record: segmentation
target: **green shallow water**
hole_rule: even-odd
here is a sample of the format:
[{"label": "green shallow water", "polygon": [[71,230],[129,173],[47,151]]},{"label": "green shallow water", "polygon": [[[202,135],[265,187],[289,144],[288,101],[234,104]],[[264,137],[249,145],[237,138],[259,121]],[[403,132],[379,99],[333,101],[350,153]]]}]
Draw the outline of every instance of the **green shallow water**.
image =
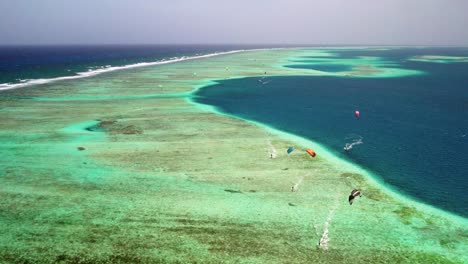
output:
[{"label": "green shallow water", "polygon": [[[217,263],[311,263],[342,263],[351,259],[357,263],[462,263],[466,261],[467,237],[466,221],[391,195],[366,176],[365,171],[336,159],[324,149],[312,142],[241,120],[217,114],[211,108],[192,104],[186,94],[218,79],[262,75],[289,75],[318,74],[310,71],[280,67],[283,59],[310,52],[314,56],[325,51],[289,50],[249,52],[194,61],[101,75],[96,77],[10,91],[1,100],[2,113],[0,189],[0,261],[6,262],[50,263],[54,262],[87,263],[105,262],[114,263],[194,262]],[[347,203],[348,190],[357,186],[365,190],[367,194],[350,207]],[[312,146],[321,154],[313,160],[300,149]],[[328,227],[327,249],[318,249],[317,244],[324,234]],[[293,143],[298,148],[292,155],[286,155],[283,150]],[[299,182],[299,192],[290,192],[291,186]],[[273,150],[277,151],[277,158],[269,159]],[[130,91],[129,83],[138,88]]]}]

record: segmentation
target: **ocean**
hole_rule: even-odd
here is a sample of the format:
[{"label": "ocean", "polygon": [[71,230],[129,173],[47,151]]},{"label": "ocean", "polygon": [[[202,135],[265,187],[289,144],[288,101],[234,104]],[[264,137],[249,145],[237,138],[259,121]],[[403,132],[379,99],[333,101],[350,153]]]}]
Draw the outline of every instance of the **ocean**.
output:
[{"label": "ocean", "polygon": [[[256,77],[227,80],[218,80],[219,84],[200,89],[194,96],[194,101],[214,106],[221,111],[244,119],[251,120],[316,141],[326,147],[334,154],[367,170],[385,185],[422,202],[462,216],[468,217],[468,112],[468,63],[461,60],[453,60],[442,57],[435,57],[429,62],[417,56],[430,54],[434,56],[468,56],[468,48],[394,48],[380,50],[360,49],[346,49],[330,50],[334,55],[330,62],[357,58],[378,57],[390,62],[394,68],[418,70],[425,73],[420,75],[388,78],[317,76],[290,76]],[[318,70],[328,72],[346,71],[354,66],[339,63],[315,64],[319,58],[305,57],[299,62],[292,60],[288,67]],[[361,116],[357,119],[354,114],[357,109]]]}]

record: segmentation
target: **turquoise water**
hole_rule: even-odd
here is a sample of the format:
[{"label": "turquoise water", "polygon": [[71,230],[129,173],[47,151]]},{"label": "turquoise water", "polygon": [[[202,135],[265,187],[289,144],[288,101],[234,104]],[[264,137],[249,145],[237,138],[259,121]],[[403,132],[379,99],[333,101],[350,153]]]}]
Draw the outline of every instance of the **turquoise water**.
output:
[{"label": "turquoise water", "polygon": [[[252,126],[245,122],[211,113],[212,107],[189,104],[190,88],[212,83],[213,78],[228,78],[239,73],[255,76],[266,66],[268,73],[276,71],[276,62],[294,54],[303,54],[298,50],[271,50],[245,53],[159,66],[119,71],[94,77],[0,91],[3,129],[1,135],[3,168],[0,172],[2,200],[0,204],[0,263],[52,263],[59,262],[84,263],[191,262],[214,263],[225,262],[280,263],[287,259],[300,263],[341,263],[345,259],[352,259],[357,263],[448,263],[452,259],[463,263],[467,242],[464,222],[431,211],[406,200],[395,197],[361,178],[363,172],[336,160],[327,153],[326,158],[315,145],[318,156],[312,160],[297,144],[295,151],[288,156],[285,152],[292,142],[304,142],[292,135]],[[304,91],[310,88],[310,79],[298,80],[294,78],[265,78],[244,79],[248,88],[267,87],[276,83],[288,92],[272,112],[283,112],[284,107],[293,107],[295,102],[287,100],[296,86]],[[357,184],[365,190],[365,195],[349,207],[347,195]],[[313,112],[305,119],[312,126],[316,125]],[[368,144],[364,136],[364,143],[353,147],[349,154]],[[295,74],[297,70],[281,69],[276,73]],[[277,159],[269,159],[267,151],[278,152]],[[372,116],[362,108],[362,122]],[[290,192],[291,184],[300,186],[297,192]],[[244,92],[240,91],[235,100],[243,100]],[[344,118],[355,121],[352,111]],[[316,247],[323,237],[323,251]],[[306,96],[303,102],[314,101]]]},{"label": "turquoise water", "polygon": [[[364,50],[347,50],[335,51],[338,59],[353,58],[360,56],[377,56],[395,62],[396,67],[425,71],[425,75],[395,78],[309,77],[304,76],[290,77],[268,77],[259,81],[259,77],[230,80],[222,80],[219,85],[215,85],[199,90],[195,96],[195,101],[218,107],[221,111],[266,124],[322,143],[337,155],[353,162],[369,170],[380,177],[385,183],[421,201],[466,217],[468,213],[468,179],[466,175],[468,168],[468,91],[468,63],[437,63],[410,61],[411,57],[425,54],[451,56],[468,56],[468,49],[395,49],[386,51]],[[310,69],[318,69],[316,63],[309,65],[301,63],[290,67]],[[361,117],[357,120],[354,115],[355,110],[361,111]],[[340,68],[330,67],[329,72],[336,72]],[[344,147],[352,145],[347,152]],[[328,64],[321,68],[327,71]]]}]

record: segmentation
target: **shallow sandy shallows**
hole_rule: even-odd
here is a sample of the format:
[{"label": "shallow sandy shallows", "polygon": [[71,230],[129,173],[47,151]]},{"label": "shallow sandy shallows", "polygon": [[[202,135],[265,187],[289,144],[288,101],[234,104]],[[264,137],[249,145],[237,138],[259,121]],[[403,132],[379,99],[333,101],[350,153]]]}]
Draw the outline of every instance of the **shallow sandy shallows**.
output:
[{"label": "shallow sandy shallows", "polygon": [[[241,120],[215,113],[211,108],[191,103],[190,92],[214,80],[247,76],[294,75],[322,75],[326,73],[309,70],[288,69],[280,66],[299,56],[312,55],[327,56],[325,52],[309,50],[271,50],[240,53],[172,64],[114,72],[91,78],[61,82],[9,91],[1,98],[1,130],[0,213],[0,260],[4,262],[65,262],[82,263],[111,262],[116,263],[149,262],[307,263],[315,262],[392,263],[430,263],[467,261],[468,241],[466,220],[448,215],[388,193],[366,179],[365,172],[333,157],[317,144]],[[365,62],[352,62],[356,70],[342,74],[364,77],[371,75],[382,77],[402,76],[417,73],[403,70],[385,69],[385,62],[362,57]],[[346,198],[353,188],[360,188],[364,193],[351,207]],[[310,146],[319,154],[313,159],[303,150]],[[288,156],[285,150],[293,144],[297,149]]]}]

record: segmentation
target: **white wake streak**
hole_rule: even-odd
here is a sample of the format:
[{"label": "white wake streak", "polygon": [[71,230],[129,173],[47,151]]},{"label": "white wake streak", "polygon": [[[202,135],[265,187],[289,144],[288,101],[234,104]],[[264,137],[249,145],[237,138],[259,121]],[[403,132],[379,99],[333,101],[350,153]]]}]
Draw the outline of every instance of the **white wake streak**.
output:
[{"label": "white wake streak", "polygon": [[347,151],[353,148],[353,146],[361,144],[363,144],[362,137],[361,138],[355,139],[350,143],[346,143],[345,147],[344,148],[345,151]]},{"label": "white wake streak", "polygon": [[294,186],[291,187],[291,191],[294,192],[298,191],[299,186],[302,182],[303,181],[303,177],[300,177],[298,181],[292,185]]},{"label": "white wake streak", "polygon": [[276,149],[272,144],[270,140],[267,140],[267,143],[269,147],[270,157],[272,158],[276,158],[277,156],[277,151]]},{"label": "white wake streak", "polygon": [[333,218],[334,214],[337,209],[339,205],[339,199],[338,195],[335,200],[335,204],[332,209],[331,209],[324,225],[324,230],[322,235],[317,245],[318,248],[324,250],[328,250],[329,246],[330,239],[329,236],[329,226]]}]

